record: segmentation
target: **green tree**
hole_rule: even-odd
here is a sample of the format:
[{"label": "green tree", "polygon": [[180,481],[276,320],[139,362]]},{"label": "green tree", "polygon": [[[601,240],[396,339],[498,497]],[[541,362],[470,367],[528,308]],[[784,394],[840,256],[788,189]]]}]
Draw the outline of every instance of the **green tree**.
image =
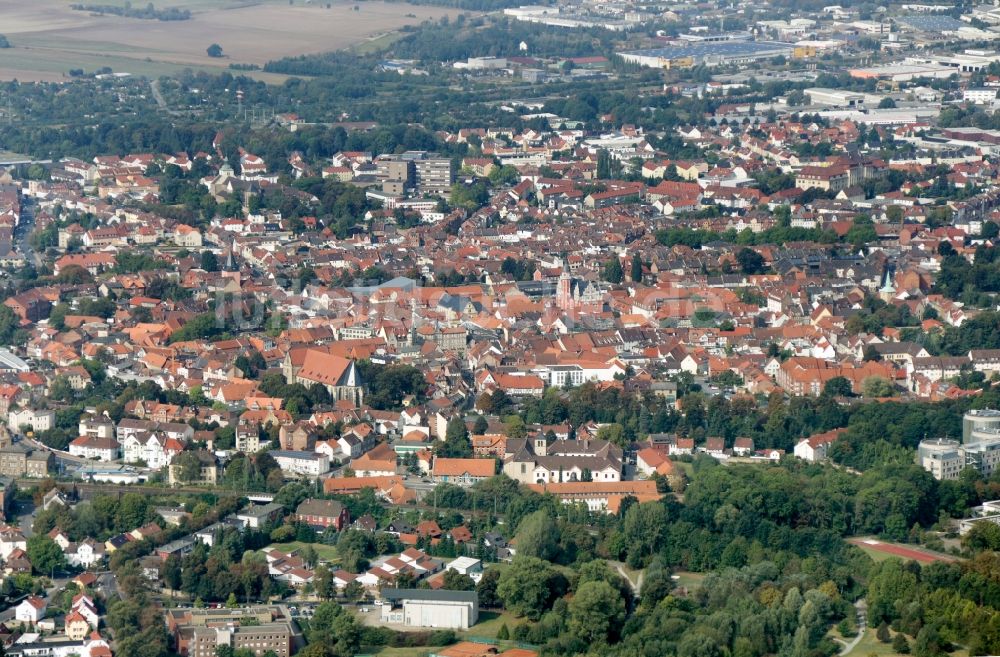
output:
[{"label": "green tree", "polygon": [[449,569],[444,572],[443,579],[443,584],[442,588],[446,590],[463,591],[472,591],[476,589],[476,584],[469,575],[462,574],[453,569]]},{"label": "green tree", "polygon": [[640,254],[637,252],[633,254],[631,262],[631,277],[632,281],[637,283],[642,281],[643,275],[643,263]]},{"label": "green tree", "polygon": [[200,261],[201,259],[201,269],[202,269],[208,272],[218,272],[220,267],[217,255],[211,251],[206,250],[201,252]]},{"label": "green tree", "polygon": [[161,575],[167,588],[175,591],[180,589],[181,585],[182,572],[181,559],[176,555],[170,555],[161,567]]},{"label": "green tree", "polygon": [[620,447],[626,447],[629,442],[625,434],[625,431],[621,424],[615,423],[611,423],[600,427],[596,435],[597,439],[604,440]]},{"label": "green tree", "polygon": [[879,376],[872,376],[865,378],[862,382],[862,395],[868,398],[880,398],[893,396],[894,390],[891,382],[886,378]]},{"label": "green tree", "polygon": [[626,511],[622,525],[621,535],[624,554],[629,564],[635,566],[645,565],[648,561],[662,546],[664,542],[666,529],[669,523],[669,516],[665,507],[661,502],[645,502],[640,504],[634,504]]},{"label": "green tree", "polygon": [[579,586],[569,603],[569,630],[588,644],[608,642],[613,631],[620,627],[625,617],[626,607],[620,593],[606,581],[589,581]]},{"label": "green tree", "polygon": [[502,602],[497,593],[497,589],[500,573],[497,568],[486,569],[476,587],[476,591],[478,595],[480,606],[489,609],[501,606]]},{"label": "green tree", "polygon": [[195,482],[199,480],[201,476],[201,462],[196,452],[189,450],[185,450],[176,456],[171,465],[176,465],[177,475],[180,481],[186,483]]},{"label": "green tree", "polygon": [[500,576],[497,585],[497,594],[502,601],[505,608],[516,615],[536,620],[546,611],[554,600],[562,595],[566,588],[565,579],[546,562],[537,558],[518,554]]},{"label": "green tree", "polygon": [[467,428],[464,420],[459,414],[448,421],[446,429],[446,436],[444,441],[437,446],[437,454],[444,457],[459,458],[472,457],[472,448]]},{"label": "green tree", "polygon": [[938,628],[933,625],[929,624],[921,628],[916,636],[913,648],[913,654],[917,657],[939,657],[947,652],[948,646],[946,642],[941,638]]},{"label": "green tree", "polygon": [[353,580],[344,587],[344,595],[346,599],[352,602],[356,602],[362,599],[365,593],[364,588],[360,582]]},{"label": "green tree", "polygon": [[47,536],[35,534],[27,542],[27,554],[35,572],[48,576],[58,570],[62,570],[66,564],[65,557],[61,549],[55,541]]},{"label": "green tree", "polygon": [[838,376],[830,379],[824,384],[823,395],[829,397],[850,397],[853,393],[851,382],[846,377]]},{"label": "green tree", "polygon": [[1000,525],[990,522],[979,522],[974,524],[970,531],[962,537],[962,543],[965,548],[973,552],[990,551],[996,551],[1000,550]]},{"label": "green tree", "polygon": [[745,247],[737,251],[736,259],[743,273],[749,275],[765,273],[766,269],[764,258],[758,253],[752,249]]},{"label": "green tree", "polygon": [[559,528],[547,509],[541,509],[524,517],[518,526],[516,535],[518,555],[524,555],[550,561],[556,556],[559,550]]},{"label": "green tree", "polygon": [[330,647],[322,644],[315,643],[308,645],[302,650],[297,653],[297,657],[337,657]]},{"label": "green tree", "polygon": [[212,43],[206,50],[207,56],[214,58],[220,58],[224,55],[222,47],[216,43]]},{"label": "green tree", "polygon": [[624,278],[624,272],[620,261],[616,256],[605,263],[602,273],[602,279],[613,284],[620,284]]},{"label": "green tree", "polygon": [[306,634],[307,641],[311,645],[321,645],[330,648],[334,657],[349,657],[354,655],[360,647],[361,632],[356,617],[334,602],[322,602],[316,609]]}]

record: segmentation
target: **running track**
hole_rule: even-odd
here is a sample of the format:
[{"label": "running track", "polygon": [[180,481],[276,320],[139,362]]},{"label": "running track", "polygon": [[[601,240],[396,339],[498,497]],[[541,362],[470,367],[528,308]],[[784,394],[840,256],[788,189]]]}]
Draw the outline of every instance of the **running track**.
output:
[{"label": "running track", "polygon": [[852,544],[879,552],[896,556],[906,559],[914,560],[923,563],[931,563],[937,561],[952,561],[955,559],[946,555],[941,555],[899,545],[870,539],[862,539],[857,538],[848,540]]}]

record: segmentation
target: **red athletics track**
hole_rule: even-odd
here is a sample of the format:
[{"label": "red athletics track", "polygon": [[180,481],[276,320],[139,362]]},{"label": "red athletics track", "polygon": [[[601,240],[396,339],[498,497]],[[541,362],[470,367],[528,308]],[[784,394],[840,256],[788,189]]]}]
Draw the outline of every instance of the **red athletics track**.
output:
[{"label": "red athletics track", "polygon": [[923,551],[895,544],[878,541],[870,539],[859,539],[855,538],[848,541],[855,545],[876,551],[924,563],[931,563],[937,561],[952,561],[952,558],[944,555],[938,555]]}]

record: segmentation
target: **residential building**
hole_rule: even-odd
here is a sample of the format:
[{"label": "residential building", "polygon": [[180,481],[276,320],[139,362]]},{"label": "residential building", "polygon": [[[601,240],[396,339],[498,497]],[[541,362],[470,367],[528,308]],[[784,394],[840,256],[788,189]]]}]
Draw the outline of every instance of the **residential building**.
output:
[{"label": "residential building", "polygon": [[590,511],[598,512],[617,513],[624,497],[633,497],[640,502],[662,499],[662,494],[657,491],[656,483],[650,480],[645,481],[621,481],[593,482],[581,481],[558,483],[529,484],[529,488],[542,493],[551,494],[568,504],[585,503]]},{"label": "residential building", "polygon": [[273,450],[268,452],[276,461],[283,472],[289,475],[315,478],[330,471],[329,459],[326,455],[313,452],[281,450]]},{"label": "residential building", "polygon": [[496,472],[496,467],[494,459],[469,458],[449,458],[435,457],[433,464],[432,476],[435,482],[442,483],[449,483],[467,487],[479,481],[491,478]]},{"label": "residential building", "polygon": [[296,519],[320,530],[332,527],[338,531],[342,530],[350,524],[350,515],[345,506],[338,501],[332,500],[306,499],[296,509]]},{"label": "residential building", "polygon": [[68,450],[71,455],[93,460],[102,461],[112,461],[118,459],[119,449],[119,444],[117,440],[111,437],[105,438],[94,436],[82,435],[70,442]]},{"label": "residential building", "polygon": [[795,446],[793,452],[794,456],[800,459],[812,462],[818,462],[826,459],[830,445],[843,433],[843,430],[833,430],[831,431],[818,434],[800,440]]},{"label": "residential building", "polygon": [[34,595],[31,595],[24,599],[15,609],[15,620],[25,623],[32,624],[36,624],[45,617],[47,609],[47,603],[45,599]]},{"label": "residential building", "polygon": [[19,429],[23,427],[27,427],[32,431],[37,433],[50,430],[55,425],[55,415],[54,411],[47,409],[40,409],[22,408],[13,410],[8,413],[8,426],[14,429]]},{"label": "residential building", "polygon": [[549,440],[545,434],[537,434],[529,439],[508,440],[502,468],[504,474],[521,483],[546,483],[572,481],[620,481],[622,472],[622,449],[606,441],[595,439],[569,440]]}]

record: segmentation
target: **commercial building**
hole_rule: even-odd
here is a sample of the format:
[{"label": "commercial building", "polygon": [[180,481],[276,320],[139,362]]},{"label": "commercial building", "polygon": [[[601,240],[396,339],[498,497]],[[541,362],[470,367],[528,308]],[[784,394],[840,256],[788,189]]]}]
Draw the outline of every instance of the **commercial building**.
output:
[{"label": "commercial building", "polygon": [[956,72],[950,67],[932,63],[921,63],[908,61],[899,63],[852,69],[848,72],[852,77],[860,79],[883,79],[898,82],[910,81],[917,78],[946,79]]},{"label": "commercial building", "polygon": [[804,94],[809,97],[811,104],[818,105],[825,105],[839,107],[860,107],[864,105],[865,101],[865,94],[843,90],[824,88],[809,88],[804,90]]},{"label": "commercial building", "polygon": [[375,160],[376,177],[382,184],[382,192],[396,196],[402,196],[408,189],[413,189],[419,194],[447,196],[454,181],[455,173],[451,159],[423,151],[409,151],[396,155],[383,155]]},{"label": "commercial building", "polygon": [[383,602],[381,618],[383,623],[402,625],[410,627],[424,627],[446,629],[468,629],[478,621],[478,594],[474,591],[429,590],[417,589],[382,589],[380,596]]},{"label": "commercial building", "polygon": [[421,194],[447,196],[454,180],[454,169],[450,158],[430,155],[426,153],[421,153],[419,158],[414,160],[414,168],[416,191]]},{"label": "commercial building", "polygon": [[624,61],[646,67],[667,69],[704,64],[710,66],[720,66],[732,64],[746,64],[779,56],[792,56],[796,48],[793,44],[779,42],[726,40],[726,41],[682,43],[659,48],[623,52],[617,53]]},{"label": "commercial building", "polygon": [[188,646],[188,657],[216,657],[218,646],[230,646],[234,651],[244,649],[249,650],[258,657],[272,651],[278,657],[290,657],[292,650],[293,631],[287,622],[245,626],[231,624],[221,627],[200,627],[194,629]]},{"label": "commercial building", "polygon": [[924,440],[919,444],[917,453],[918,463],[937,480],[953,480],[958,479],[960,472],[966,467],[966,458],[961,446],[958,441],[945,439]]},{"label": "commercial building", "polygon": [[963,417],[963,432],[962,439],[963,443],[973,442],[977,439],[1000,436],[1000,410],[988,409],[974,409],[965,413]]},{"label": "commercial building", "polygon": [[294,632],[284,616],[280,607],[263,605],[250,607],[207,609],[169,609],[164,612],[167,629],[173,636],[177,653],[191,657],[216,657],[216,646],[227,645],[234,649],[247,648],[259,656],[272,649],[279,657],[289,657],[293,648]]},{"label": "commercial building", "polygon": [[983,87],[985,88],[970,88],[963,91],[963,101],[975,104],[991,104],[997,100],[997,88]]},{"label": "commercial building", "polygon": [[1000,500],[994,500],[990,501],[984,501],[982,505],[971,509],[973,517],[960,520],[959,525],[959,534],[963,535],[969,532],[976,524],[988,522],[1000,525]]},{"label": "commercial building", "polygon": [[983,477],[990,477],[1000,467],[1000,433],[990,437],[965,443],[943,438],[924,440],[918,446],[917,455],[918,463],[938,480],[953,480],[958,479],[962,471],[968,467],[974,468],[980,472]]}]

